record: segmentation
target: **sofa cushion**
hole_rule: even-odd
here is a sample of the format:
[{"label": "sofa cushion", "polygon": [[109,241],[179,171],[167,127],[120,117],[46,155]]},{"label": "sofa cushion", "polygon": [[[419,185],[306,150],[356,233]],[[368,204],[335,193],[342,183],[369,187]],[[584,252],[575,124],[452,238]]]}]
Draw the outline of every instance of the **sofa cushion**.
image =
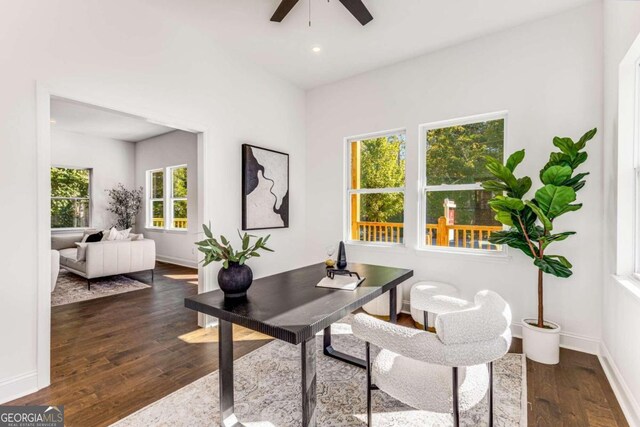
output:
[{"label": "sofa cushion", "polygon": [[82,243],[86,243],[99,242],[102,240],[103,236],[103,232],[99,230],[99,232],[88,235],[84,237]]},{"label": "sofa cushion", "polygon": [[60,265],[81,272],[86,272],[86,261],[78,261],[77,257],[78,255],[78,248],[68,248],[60,251]]}]

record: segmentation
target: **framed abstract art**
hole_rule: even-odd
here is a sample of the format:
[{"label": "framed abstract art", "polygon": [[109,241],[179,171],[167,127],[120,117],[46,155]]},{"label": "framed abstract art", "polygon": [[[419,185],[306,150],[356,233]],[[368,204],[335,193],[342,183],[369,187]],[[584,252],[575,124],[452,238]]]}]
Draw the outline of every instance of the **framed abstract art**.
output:
[{"label": "framed abstract art", "polygon": [[288,228],[289,224],[289,154],[247,144],[242,144],[242,230],[249,230],[280,228]]}]

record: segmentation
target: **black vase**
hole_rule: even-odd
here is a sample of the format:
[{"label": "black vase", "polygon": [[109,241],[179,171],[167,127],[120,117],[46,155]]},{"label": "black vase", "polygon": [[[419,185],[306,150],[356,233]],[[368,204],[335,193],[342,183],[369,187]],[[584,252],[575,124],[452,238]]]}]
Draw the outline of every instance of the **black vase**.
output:
[{"label": "black vase", "polygon": [[343,241],[341,241],[339,245],[338,255],[337,262],[337,268],[342,270],[346,268],[347,267],[347,263],[345,246]]},{"label": "black vase", "polygon": [[247,291],[252,284],[253,276],[251,268],[245,264],[241,265],[236,262],[229,262],[229,266],[227,269],[221,268],[218,274],[218,281],[220,288],[224,293],[226,298],[239,298],[246,297]]}]

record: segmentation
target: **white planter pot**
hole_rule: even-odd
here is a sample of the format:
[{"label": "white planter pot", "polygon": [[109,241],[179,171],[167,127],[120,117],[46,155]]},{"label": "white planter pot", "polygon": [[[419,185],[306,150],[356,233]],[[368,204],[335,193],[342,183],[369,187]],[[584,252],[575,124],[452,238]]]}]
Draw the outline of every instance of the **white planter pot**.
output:
[{"label": "white planter pot", "polygon": [[[537,319],[522,319],[523,353],[530,359],[537,362],[545,364],[559,364],[559,344],[561,327],[556,323],[549,321],[545,321],[545,325],[552,327],[550,329],[533,326],[537,323]],[[534,322],[534,325],[529,324]]]}]

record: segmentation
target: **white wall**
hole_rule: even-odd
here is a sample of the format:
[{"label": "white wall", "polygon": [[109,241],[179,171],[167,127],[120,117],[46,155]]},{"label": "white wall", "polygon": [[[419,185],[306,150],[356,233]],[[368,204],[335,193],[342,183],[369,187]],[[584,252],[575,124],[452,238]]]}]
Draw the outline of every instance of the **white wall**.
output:
[{"label": "white wall", "polygon": [[[600,3],[594,3],[569,12],[515,28],[309,91],[307,99],[307,193],[314,196],[308,197],[309,251],[319,260],[323,255],[323,247],[342,238],[343,200],[343,137],[390,129],[407,128],[407,140],[405,225],[408,230],[417,230],[418,124],[508,109],[508,152],[526,147],[527,156],[520,171],[537,179],[539,169],[547,162],[554,135],[578,137],[590,128],[602,126],[602,16]],[[602,138],[599,134],[589,146],[590,158],[583,168],[591,172],[586,188],[578,195],[584,209],[557,222],[558,230],[576,230],[578,235],[556,245],[559,253],[566,254],[574,264],[574,276],[565,280],[547,276],[545,305],[548,318],[562,324],[565,334],[564,343],[596,352],[601,326],[602,229]],[[416,251],[416,233],[407,233],[407,245],[404,249],[347,247],[349,259],[413,268],[417,279],[441,280],[457,285],[467,297],[484,288],[496,290],[511,304],[516,321],[536,314],[536,269],[524,255],[511,250],[509,260]]]},{"label": "white wall", "polygon": [[[619,65],[632,43],[640,33],[640,3],[629,1],[605,0],[604,5],[604,69],[605,73],[604,86],[604,188],[604,262],[602,324],[602,361],[606,372],[631,425],[640,425],[640,346],[636,338],[640,327],[640,295],[636,284],[615,279],[612,275],[627,273],[617,270],[616,266],[626,263],[619,257],[632,256],[628,250],[616,255],[618,244],[616,232],[617,226],[617,190],[618,181],[617,176],[618,144],[629,144],[633,141],[618,141],[618,111]],[[626,171],[632,178],[628,185],[633,186],[633,171]],[[619,224],[628,230],[632,229],[633,224]]]},{"label": "white wall", "polygon": [[199,237],[200,226],[197,222],[198,195],[197,180],[197,134],[181,131],[176,131],[135,143],[135,177],[136,187],[142,186],[147,192],[146,171],[178,165],[187,165],[187,186],[188,198],[187,209],[188,231],[146,229],[145,216],[148,200],[144,200],[144,206],[138,217],[136,229],[147,237],[156,241],[156,252],[158,260],[196,267],[198,259],[194,243]]},{"label": "white wall", "polygon": [[113,225],[114,221],[113,215],[107,211],[109,198],[105,190],[113,188],[121,183],[130,189],[134,187],[134,164],[135,152],[134,143],[59,130],[54,125],[51,134],[51,166],[60,166],[86,168],[92,168],[92,228],[103,229]]},{"label": "white wall", "polygon": [[171,0],[144,1],[138,0],[67,0],[52,2],[24,0],[19,2],[4,2],[0,19],[0,67],[2,74],[0,87],[0,191],[6,199],[23,208],[19,217],[7,210],[0,209],[0,221],[13,224],[4,230],[3,239],[17,244],[0,246],[0,265],[3,271],[0,288],[0,402],[36,388],[37,269],[33,265],[37,250],[37,223],[36,82],[46,85],[59,95],[101,105],[115,107],[146,117],[174,118],[178,122],[196,123],[208,129],[211,143],[205,155],[208,205],[214,230],[233,236],[241,223],[241,144],[247,142],[290,153],[291,228],[271,231],[271,243],[276,252],[251,261],[256,277],[299,266],[306,262],[305,246],[305,93],[294,86],[239,60],[216,46],[209,35],[208,2],[193,2],[193,7]]}]

